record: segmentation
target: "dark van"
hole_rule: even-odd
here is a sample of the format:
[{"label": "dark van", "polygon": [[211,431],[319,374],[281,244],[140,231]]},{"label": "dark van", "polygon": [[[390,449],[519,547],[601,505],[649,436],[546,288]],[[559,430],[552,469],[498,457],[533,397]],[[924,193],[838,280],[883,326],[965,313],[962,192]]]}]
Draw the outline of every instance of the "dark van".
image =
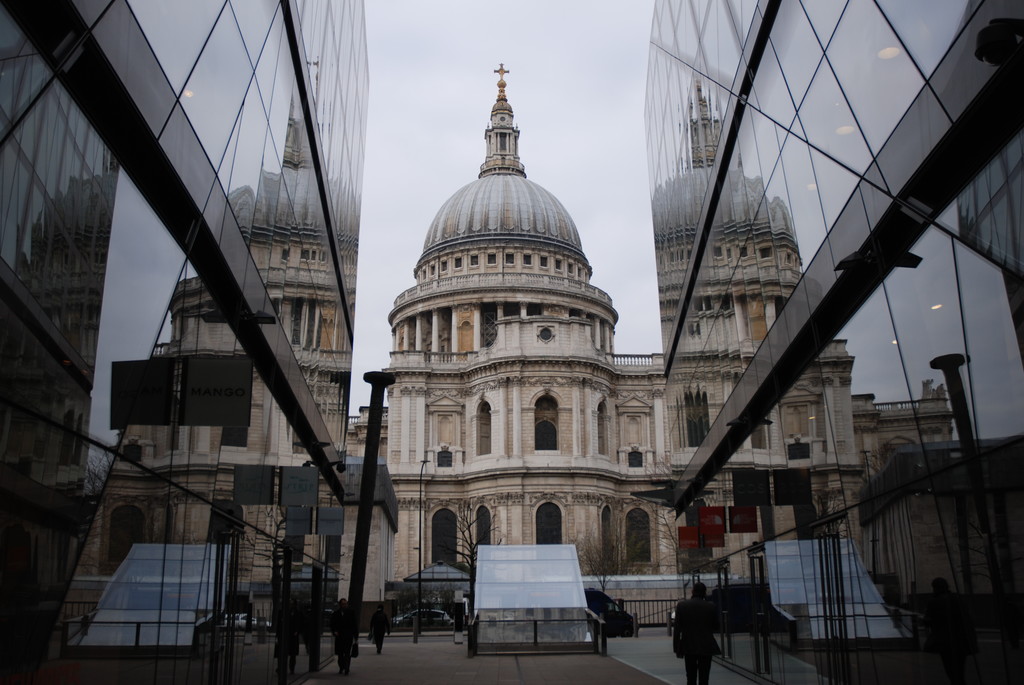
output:
[{"label": "dark van", "polygon": [[592,612],[604,619],[606,626],[606,636],[611,637],[621,636],[626,637],[632,637],[635,631],[633,616],[624,611],[621,606],[602,591],[592,588],[584,590],[588,607]]}]

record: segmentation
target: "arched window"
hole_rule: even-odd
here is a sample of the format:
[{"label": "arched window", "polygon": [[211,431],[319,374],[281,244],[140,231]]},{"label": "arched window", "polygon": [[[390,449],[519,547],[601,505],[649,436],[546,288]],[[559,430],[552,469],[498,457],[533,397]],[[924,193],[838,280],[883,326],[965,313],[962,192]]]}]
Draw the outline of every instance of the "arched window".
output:
[{"label": "arched window", "polygon": [[541,505],[538,509],[536,515],[536,544],[562,544],[562,518],[561,511],[557,505],[549,502]]},{"label": "arched window", "polygon": [[597,438],[598,442],[597,449],[597,453],[601,455],[608,455],[607,444],[607,416],[606,403],[602,401],[598,404],[597,417]]},{"label": "arched window", "polygon": [[455,563],[457,547],[456,522],[456,515],[450,509],[441,509],[432,516],[431,539],[431,562],[441,561],[451,564]]},{"label": "arched window", "polygon": [[707,395],[703,391],[685,393],[687,433],[687,445],[691,447],[699,446],[708,432],[710,425]]},{"label": "arched window", "polygon": [[492,449],[491,440],[491,408],[488,402],[481,402],[478,409],[477,416],[477,453],[480,455],[490,454]]},{"label": "arched window", "polygon": [[626,515],[626,528],[627,558],[632,562],[651,562],[650,529],[649,515],[643,509],[633,509]]},{"label": "arched window", "polygon": [[605,506],[601,512],[601,541],[603,545],[608,545],[612,544],[612,514],[609,506]]},{"label": "arched window", "polygon": [[108,561],[119,562],[125,559],[133,544],[144,541],[144,513],[138,508],[131,505],[124,505],[114,509],[110,516],[109,537],[107,555]]},{"label": "arched window", "polygon": [[557,450],[557,414],[558,406],[555,400],[549,396],[543,396],[537,400],[535,407],[535,450]]},{"label": "arched window", "polygon": [[476,518],[476,543],[479,545],[491,545],[491,533],[492,525],[490,512],[486,507],[482,506],[477,509]]}]

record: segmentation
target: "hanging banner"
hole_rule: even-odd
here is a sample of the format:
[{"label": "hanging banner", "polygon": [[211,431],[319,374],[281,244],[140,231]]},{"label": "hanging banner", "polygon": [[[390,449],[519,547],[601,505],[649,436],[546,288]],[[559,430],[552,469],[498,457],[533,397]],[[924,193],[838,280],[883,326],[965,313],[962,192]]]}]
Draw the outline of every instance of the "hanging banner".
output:
[{"label": "hanging banner", "polygon": [[699,530],[701,541],[701,546],[707,548],[724,546],[725,526],[725,507],[719,506],[705,506],[699,508]]},{"label": "hanging banner", "polygon": [[711,548],[724,547],[725,543],[725,537],[724,528],[720,531],[714,531],[706,532],[702,529],[700,534],[701,540],[701,546],[704,548]]},{"label": "hanging banner", "polygon": [[738,469],[732,472],[733,488],[733,501],[736,506],[762,506],[771,505],[770,472],[765,469]]},{"label": "hanging banner", "polygon": [[250,358],[191,358],[183,359],[182,385],[179,416],[181,425],[216,426],[250,426],[253,364]]},{"label": "hanging banner", "polygon": [[317,510],[317,520],[316,535],[330,535],[339,536],[344,534],[344,507],[319,507]]},{"label": "hanging banner", "polygon": [[287,508],[286,528],[285,533],[287,537],[308,535],[312,533],[312,511],[309,507],[291,506]]},{"label": "hanging banner", "polygon": [[801,505],[813,505],[811,488],[810,469],[785,469],[772,471],[776,506]]},{"label": "hanging banner", "polygon": [[311,507],[316,506],[319,480],[319,471],[315,468],[298,466],[300,467],[281,467],[280,504],[284,506],[290,505]]},{"label": "hanging banner", "polygon": [[273,505],[274,470],[273,466],[235,464],[234,469],[234,495],[233,500],[235,504],[244,505]]},{"label": "hanging banner", "polygon": [[758,530],[757,517],[757,507],[753,506],[733,506],[728,509],[729,521],[729,531],[732,533],[756,533]]},{"label": "hanging banner", "polygon": [[694,549],[700,547],[699,536],[699,529],[695,526],[678,526],[678,533],[679,549]]},{"label": "hanging banner", "polygon": [[719,506],[703,506],[699,508],[699,524],[701,533],[724,533],[725,529],[725,507]]},{"label": "hanging banner", "polygon": [[113,362],[111,370],[110,425],[111,430],[123,430],[129,425],[169,425],[171,420],[172,390],[175,359],[158,357],[146,360]]}]

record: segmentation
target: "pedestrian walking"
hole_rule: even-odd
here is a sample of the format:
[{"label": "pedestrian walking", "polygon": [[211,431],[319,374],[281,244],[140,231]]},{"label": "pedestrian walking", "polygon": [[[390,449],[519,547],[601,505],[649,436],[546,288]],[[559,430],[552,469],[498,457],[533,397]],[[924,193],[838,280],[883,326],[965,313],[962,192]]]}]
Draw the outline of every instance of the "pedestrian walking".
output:
[{"label": "pedestrian walking", "polygon": [[296,600],[292,600],[288,614],[288,628],[286,633],[284,629],[284,622],[280,617],[280,611],[276,629],[276,641],[273,655],[278,659],[278,670],[284,670],[286,661],[289,674],[294,674],[302,631],[305,619],[298,605]]},{"label": "pedestrian walking", "polygon": [[380,655],[385,635],[390,635],[390,618],[385,614],[383,605],[379,604],[375,612],[371,617],[370,622],[370,632],[368,637],[375,643],[377,653]]},{"label": "pedestrian walking", "polygon": [[927,607],[923,622],[929,631],[924,647],[924,651],[939,654],[946,674],[952,685],[963,685],[965,681],[965,669],[967,656],[978,652],[977,638],[970,614],[959,595],[951,592],[948,583],[944,578],[939,577],[932,580],[933,596]]},{"label": "pedestrian walking", "polygon": [[677,657],[685,659],[686,681],[688,685],[708,685],[712,656],[722,653],[714,635],[719,629],[718,612],[717,607],[707,600],[707,588],[702,582],[696,582],[693,587],[691,599],[678,601],[675,609],[673,645]]},{"label": "pedestrian walking", "polygon": [[338,602],[338,608],[331,616],[330,625],[335,645],[335,653],[338,658],[339,672],[346,675],[350,672],[353,644],[358,635],[358,622],[354,612],[348,605],[346,598],[340,598]]}]

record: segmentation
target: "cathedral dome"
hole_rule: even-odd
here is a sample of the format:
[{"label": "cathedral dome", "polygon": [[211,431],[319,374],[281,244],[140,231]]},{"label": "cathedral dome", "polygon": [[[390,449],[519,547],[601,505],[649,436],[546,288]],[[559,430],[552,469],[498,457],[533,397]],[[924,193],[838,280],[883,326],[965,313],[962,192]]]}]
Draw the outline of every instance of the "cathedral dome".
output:
[{"label": "cathedral dome", "polygon": [[491,110],[490,124],[485,132],[487,151],[477,179],[458,190],[442,206],[431,224],[427,234],[421,259],[458,244],[499,239],[538,242],[570,251],[585,259],[577,229],[570,215],[554,195],[539,185],[528,180],[519,156],[518,146],[519,130],[514,123],[514,113],[506,97],[504,76],[507,72],[502,64],[495,72],[499,74],[497,99]]},{"label": "cathedral dome", "polygon": [[424,245],[424,254],[461,242],[507,238],[542,241],[578,252],[582,255],[582,247],[576,227],[568,212],[555,196],[539,185],[516,173],[493,173],[482,177],[461,188],[444,203],[431,224]]}]

